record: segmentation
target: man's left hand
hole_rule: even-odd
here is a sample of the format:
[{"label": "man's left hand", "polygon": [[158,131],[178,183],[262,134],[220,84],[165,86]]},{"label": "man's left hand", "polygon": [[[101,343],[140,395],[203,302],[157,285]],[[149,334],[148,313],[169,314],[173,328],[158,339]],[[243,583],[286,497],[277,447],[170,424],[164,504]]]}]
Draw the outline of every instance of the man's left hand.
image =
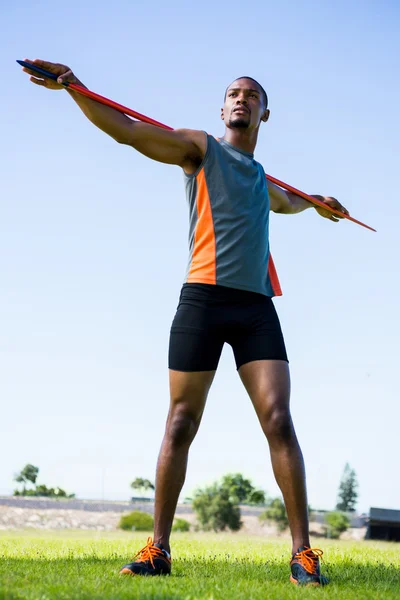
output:
[{"label": "man's left hand", "polygon": [[[332,197],[326,197],[318,195],[311,196],[323,202],[334,209],[347,215],[349,215],[348,210],[336,199]],[[319,215],[332,221],[337,222],[345,217],[339,215],[333,214],[329,211],[319,206],[314,206]]]}]

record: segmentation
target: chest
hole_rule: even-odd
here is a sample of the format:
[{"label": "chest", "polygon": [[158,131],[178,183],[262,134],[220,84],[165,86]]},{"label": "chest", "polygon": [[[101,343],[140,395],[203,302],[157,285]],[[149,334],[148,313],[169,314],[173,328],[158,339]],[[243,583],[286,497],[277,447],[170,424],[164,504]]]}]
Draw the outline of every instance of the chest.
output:
[{"label": "chest", "polygon": [[265,217],[269,212],[269,200],[267,184],[264,171],[260,164],[246,156],[236,155],[223,151],[213,165],[213,170],[210,174],[213,202],[215,208],[238,215],[248,214],[249,218],[256,219]]}]

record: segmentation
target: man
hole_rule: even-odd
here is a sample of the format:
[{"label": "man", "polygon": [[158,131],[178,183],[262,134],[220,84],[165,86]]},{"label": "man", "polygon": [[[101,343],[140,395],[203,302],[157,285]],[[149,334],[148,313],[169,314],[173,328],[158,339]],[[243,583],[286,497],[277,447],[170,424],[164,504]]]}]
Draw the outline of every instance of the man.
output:
[{"label": "man", "polygon": [[[170,407],[157,467],[156,481],[154,542],[151,537],[132,562],[122,568],[120,573],[134,575],[166,575],[172,570],[169,539],[176,506],[185,478],[189,447],[197,432],[224,342],[232,346],[239,375],[250,397],[269,444],[273,470],[284,499],[293,541],[290,579],[294,584],[319,585],[328,583],[319,570],[320,549],[310,549],[304,463],[291,418],[289,406],[290,386],[288,363],[284,341],[272,297],[281,293],[278,280],[270,254],[268,237],[269,211],[290,214],[300,212],[312,206],[309,202],[266,181],[262,166],[253,159],[260,126],[269,119],[267,94],[259,83],[247,76],[236,80],[227,88],[221,117],[225,125],[225,134],[220,140],[200,131],[182,129],[171,131],[135,121],[120,113],[72,91],[67,90],[88,119],[118,142],[132,147],[154,160],[180,166],[183,171],[190,212],[190,253],[187,274],[171,330],[169,354]],[[42,78],[25,67],[33,82],[51,89],[65,89],[58,83],[67,82],[82,84],[67,66],[36,60],[35,64],[58,75],[58,82]],[[346,210],[336,199],[316,196],[345,214]],[[320,216],[338,221],[328,210],[316,208]]]}]

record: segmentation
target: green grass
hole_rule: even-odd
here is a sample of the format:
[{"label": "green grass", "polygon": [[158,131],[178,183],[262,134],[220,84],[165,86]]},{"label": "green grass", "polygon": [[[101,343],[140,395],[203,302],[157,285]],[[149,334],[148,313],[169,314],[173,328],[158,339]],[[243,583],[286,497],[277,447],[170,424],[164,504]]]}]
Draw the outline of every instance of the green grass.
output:
[{"label": "green grass", "polygon": [[169,577],[143,578],[119,577],[118,570],[146,541],[146,535],[127,533],[59,532],[35,532],[0,532],[0,600],[72,600],[97,599],[118,600],[122,599],[215,600],[279,600],[309,597],[340,599],[400,599],[400,545],[368,542],[321,542],[325,555],[323,572],[331,578],[331,584],[325,588],[297,588],[288,582],[289,545],[287,540],[269,540],[259,537],[246,537],[242,535],[175,534],[173,538],[173,574]]}]

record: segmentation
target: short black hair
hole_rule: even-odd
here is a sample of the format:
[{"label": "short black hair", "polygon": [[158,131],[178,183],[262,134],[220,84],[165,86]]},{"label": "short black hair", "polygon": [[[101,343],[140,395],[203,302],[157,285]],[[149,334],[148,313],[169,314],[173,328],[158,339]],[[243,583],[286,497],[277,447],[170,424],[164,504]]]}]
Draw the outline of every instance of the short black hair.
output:
[{"label": "short black hair", "polygon": [[256,80],[252,77],[248,76],[242,76],[237,78],[227,87],[225,91],[224,102],[225,102],[228,91],[233,82],[242,79],[247,79],[251,80],[257,84],[261,91],[265,102],[265,106],[267,109],[268,105],[268,97],[266,92],[261,84]]}]

